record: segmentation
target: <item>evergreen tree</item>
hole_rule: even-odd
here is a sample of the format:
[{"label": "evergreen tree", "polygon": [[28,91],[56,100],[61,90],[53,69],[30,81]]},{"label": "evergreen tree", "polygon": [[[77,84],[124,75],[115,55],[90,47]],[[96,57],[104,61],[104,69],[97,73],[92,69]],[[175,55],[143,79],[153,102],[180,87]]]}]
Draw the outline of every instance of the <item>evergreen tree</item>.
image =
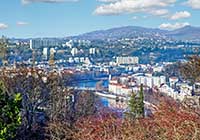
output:
[{"label": "evergreen tree", "polygon": [[130,119],[138,117],[144,117],[144,104],[143,100],[144,101],[143,86],[142,84],[140,87],[140,90],[138,94],[138,98],[137,95],[134,93],[133,92],[128,103],[129,109],[129,113],[127,113],[128,118],[132,118]]},{"label": "evergreen tree", "polygon": [[1,81],[0,84],[0,140],[6,140],[12,138],[14,138],[16,133],[17,128],[18,128],[21,123],[20,107],[21,103],[21,95],[19,94],[15,94],[11,96],[8,93],[5,89],[4,85]]},{"label": "evergreen tree", "polygon": [[130,118],[135,118],[137,114],[137,107],[136,94],[134,93],[133,92],[128,103],[129,109],[129,113],[126,115]]}]

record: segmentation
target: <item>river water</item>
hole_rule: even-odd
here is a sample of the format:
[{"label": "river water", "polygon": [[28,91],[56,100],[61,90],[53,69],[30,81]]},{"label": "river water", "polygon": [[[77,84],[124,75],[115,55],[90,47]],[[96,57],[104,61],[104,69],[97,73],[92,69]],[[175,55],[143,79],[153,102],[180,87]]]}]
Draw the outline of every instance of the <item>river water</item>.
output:
[{"label": "river water", "polygon": [[94,81],[80,81],[76,83],[76,86],[80,87],[89,88],[95,88],[98,83],[101,83],[101,86],[105,87],[103,88],[108,88],[108,80],[100,80],[102,81],[96,80],[92,80]]},{"label": "river water", "polygon": [[[111,109],[116,112],[117,112],[121,115],[123,116],[124,113],[122,113],[128,110],[126,110],[128,107],[128,103],[124,101],[117,101],[114,99],[107,98],[105,97],[100,97],[99,95],[100,107],[105,107]],[[92,81],[78,81],[80,82],[76,83],[76,86],[80,87],[89,88],[96,88],[96,84],[101,83],[101,86],[107,89],[108,89],[108,82],[109,84],[108,80],[103,80],[101,81],[96,80]],[[152,113],[149,109],[145,109],[145,116],[148,116],[148,114],[152,114]]]},{"label": "river water", "polygon": [[[114,109],[122,110],[127,107],[127,103],[119,101],[118,103],[115,99],[112,99],[104,97],[99,97],[100,101],[103,106],[104,107],[108,107]],[[108,80],[104,80],[98,81],[100,80],[96,80],[92,81],[80,81],[76,83],[76,86],[80,87],[89,88],[96,88],[96,85],[100,83],[101,83],[101,85],[102,87],[107,89],[108,87],[108,82],[109,84]]]}]

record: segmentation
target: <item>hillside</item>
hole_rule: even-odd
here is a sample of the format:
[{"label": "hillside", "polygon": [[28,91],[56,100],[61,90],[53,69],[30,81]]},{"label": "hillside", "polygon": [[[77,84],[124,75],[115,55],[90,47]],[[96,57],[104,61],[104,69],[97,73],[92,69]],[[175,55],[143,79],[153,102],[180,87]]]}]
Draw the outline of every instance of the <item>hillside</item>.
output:
[{"label": "hillside", "polygon": [[147,37],[145,38],[172,38],[176,40],[200,40],[200,28],[198,27],[187,26],[176,30],[171,31],[158,29],[159,28],[147,28],[136,26],[124,26],[126,27],[111,28],[113,29],[104,30],[100,30],[87,33],[76,36],[73,36],[69,38],[77,39],[96,40],[104,40],[108,39],[113,40],[124,38]]},{"label": "hillside", "polygon": [[185,27],[179,29],[166,33],[166,35],[176,39],[179,40],[200,40],[200,27],[185,26]]}]

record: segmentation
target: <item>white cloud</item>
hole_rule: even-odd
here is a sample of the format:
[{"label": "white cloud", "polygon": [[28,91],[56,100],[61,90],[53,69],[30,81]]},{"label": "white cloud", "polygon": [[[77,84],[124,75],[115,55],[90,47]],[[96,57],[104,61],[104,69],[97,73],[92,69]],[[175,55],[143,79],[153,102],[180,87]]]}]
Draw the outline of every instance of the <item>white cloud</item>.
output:
[{"label": "white cloud", "polygon": [[139,17],[136,16],[132,17],[133,20],[137,20],[138,18]]},{"label": "white cloud", "polygon": [[200,0],[189,0],[185,3],[194,9],[200,9]]},{"label": "white cloud", "polygon": [[149,17],[150,16],[144,15],[143,18],[145,19]]},{"label": "white cloud", "polygon": [[170,12],[166,9],[160,9],[156,10],[153,10],[149,11],[152,15],[161,16],[168,14]]},{"label": "white cloud", "polygon": [[22,0],[22,3],[25,4],[32,3],[33,2],[37,2],[50,3],[55,3],[68,2],[75,2],[79,0]]},{"label": "white cloud", "polygon": [[185,27],[186,26],[191,25],[187,22],[183,22],[185,23],[177,23],[173,24],[169,23],[164,23],[159,26],[160,29],[171,30],[173,30]]},{"label": "white cloud", "polygon": [[118,0],[97,0],[100,2],[116,2],[120,0]]},{"label": "white cloud", "polygon": [[19,26],[22,26],[30,24],[29,23],[21,21],[17,21],[19,22],[15,23]]},{"label": "white cloud", "polygon": [[148,12],[157,9],[162,9],[163,7],[167,7],[176,2],[176,0],[119,0],[119,1],[108,3],[110,4],[103,4],[96,8],[96,10],[94,12],[95,14],[100,15],[110,15],[126,13],[146,12]]},{"label": "white cloud", "polygon": [[175,20],[179,19],[186,18],[190,17],[192,15],[187,11],[179,11],[181,12],[176,12],[175,14],[170,17],[170,19]]},{"label": "white cloud", "polygon": [[3,29],[9,28],[7,27],[9,26],[3,23],[0,23],[0,30]]}]

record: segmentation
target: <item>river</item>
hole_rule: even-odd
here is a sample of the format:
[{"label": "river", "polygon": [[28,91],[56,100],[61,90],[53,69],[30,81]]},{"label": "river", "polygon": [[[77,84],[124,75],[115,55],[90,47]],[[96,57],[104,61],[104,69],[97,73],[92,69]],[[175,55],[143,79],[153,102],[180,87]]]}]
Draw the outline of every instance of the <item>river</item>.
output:
[{"label": "river", "polygon": [[[119,101],[120,102],[116,102],[116,100],[114,99],[112,99],[104,97],[99,97],[101,103],[104,107],[108,107],[114,109],[123,110],[125,110],[123,109],[127,107],[127,103]],[[91,81],[92,80],[88,81],[80,81],[76,83],[77,88],[78,87],[91,88],[95,88],[97,84],[101,83],[101,85],[102,87],[107,89],[108,87],[108,82],[109,84],[108,80],[95,80]]]},{"label": "river", "polygon": [[91,88],[95,88],[98,83],[101,83],[101,86],[105,87],[103,88],[108,88],[108,80],[91,80],[89,81],[78,81],[76,84],[77,87]]}]

